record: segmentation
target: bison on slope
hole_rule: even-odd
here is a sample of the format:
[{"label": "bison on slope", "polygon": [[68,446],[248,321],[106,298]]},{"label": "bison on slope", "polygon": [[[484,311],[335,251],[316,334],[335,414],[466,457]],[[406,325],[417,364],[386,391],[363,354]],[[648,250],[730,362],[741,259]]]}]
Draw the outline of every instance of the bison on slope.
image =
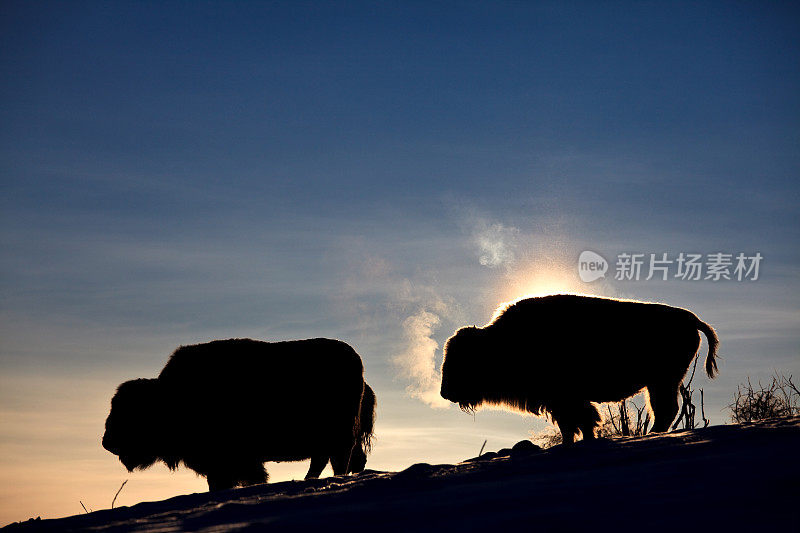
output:
[{"label": "bison on slope", "polygon": [[654,416],[653,431],[666,431],[678,412],[678,389],[701,343],[698,331],[705,333],[709,346],[705,367],[708,376],[713,378],[717,371],[716,354],[719,341],[712,327],[687,310],[660,304],[573,295],[555,295],[520,300],[506,308],[493,322],[483,328],[471,327],[460,328],[446,343],[442,374],[441,396],[468,411],[485,404],[499,405],[535,414],[546,414],[558,425],[565,443],[572,443],[579,430],[585,439],[593,438],[602,418],[593,402],[618,402],[646,388],[650,408]]},{"label": "bison on slope", "polygon": [[[307,479],[318,477],[330,459],[335,474],[364,470],[363,464],[350,464],[354,450],[358,463],[365,462],[373,421],[360,418],[365,387],[361,357],[348,345],[338,340],[316,339],[272,343],[247,339],[231,339],[180,347],[173,354],[157,378],[132,380],[121,384],[113,398],[102,442],[104,448],[116,455],[128,470],[145,469],[160,460],[173,470],[181,464],[206,477],[211,491],[266,482],[265,461],[296,461],[311,458]],[[374,392],[371,396],[372,407],[364,410],[374,417]]]}]

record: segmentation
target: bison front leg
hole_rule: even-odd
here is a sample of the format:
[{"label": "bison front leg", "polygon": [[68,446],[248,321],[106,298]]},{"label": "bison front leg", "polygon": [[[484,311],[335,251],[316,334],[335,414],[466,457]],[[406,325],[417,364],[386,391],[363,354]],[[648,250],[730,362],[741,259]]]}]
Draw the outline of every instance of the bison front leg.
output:
[{"label": "bison front leg", "polygon": [[209,487],[209,491],[211,492],[229,489],[233,488],[236,484],[228,472],[215,471],[207,473],[207,480]]},{"label": "bison front leg", "polygon": [[329,459],[327,455],[319,455],[317,456],[312,456],[310,466],[308,471],[304,479],[315,479],[319,477],[327,464]]},{"label": "bison front leg", "polygon": [[566,401],[568,402],[559,402],[552,406],[550,410],[551,416],[561,431],[562,437],[562,442],[566,445],[574,444],[575,436],[580,429],[584,440],[595,439],[595,431],[601,420],[600,414],[595,406],[591,402],[586,402]]},{"label": "bison front leg", "polygon": [[216,463],[213,467],[208,469],[207,480],[210,491],[224,490],[240,486],[246,486],[264,483],[268,481],[268,476],[262,462],[257,459],[251,461],[247,461],[220,463]]},{"label": "bison front leg", "polygon": [[558,406],[550,410],[551,417],[561,432],[563,444],[568,446],[573,444],[578,428],[578,424],[573,410],[563,406]]},{"label": "bison front leg", "polygon": [[581,414],[581,419],[579,425],[584,440],[591,440],[596,438],[596,430],[599,426],[602,420],[601,416],[595,405],[588,403],[583,406]]},{"label": "bison front leg", "polygon": [[560,421],[556,420],[556,424],[557,424],[562,435],[562,444],[569,446],[574,444],[575,438],[577,431],[577,425],[571,422],[568,422],[563,419]]},{"label": "bison front leg", "polygon": [[245,465],[237,475],[238,479],[237,485],[244,487],[259,484],[263,484],[268,482],[268,475],[263,464],[255,460],[251,465],[246,466]]}]

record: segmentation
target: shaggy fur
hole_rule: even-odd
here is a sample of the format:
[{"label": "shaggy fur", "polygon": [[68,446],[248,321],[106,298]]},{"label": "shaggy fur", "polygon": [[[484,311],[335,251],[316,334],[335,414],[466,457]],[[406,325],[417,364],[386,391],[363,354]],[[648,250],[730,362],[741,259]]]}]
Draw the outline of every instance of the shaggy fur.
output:
[{"label": "shaggy fur", "polygon": [[367,460],[367,455],[371,452],[372,446],[372,440],[376,415],[376,398],[374,392],[370,386],[365,383],[360,410],[358,444],[353,450],[347,473],[360,473],[364,471]]},{"label": "shaggy fur", "polygon": [[116,455],[128,470],[145,469],[160,460],[173,470],[182,464],[207,478],[210,491],[267,482],[264,461],[294,461],[312,458],[307,478],[318,477],[330,459],[335,475],[347,473],[353,450],[368,445],[372,432],[372,418],[362,428],[359,415],[365,386],[361,358],[348,344],[336,340],[317,339],[271,343],[246,339],[233,339],[180,347],[173,354],[157,378],[132,380],[121,384],[113,398],[102,442],[104,448]]},{"label": "shaggy fur", "polygon": [[719,341],[712,327],[687,310],[660,304],[571,295],[554,295],[521,300],[509,306],[490,324],[482,328],[466,327],[459,330],[447,341],[442,369],[441,397],[457,403],[467,411],[484,404],[501,405],[530,413],[547,415],[558,425],[565,443],[572,443],[579,430],[585,438],[593,438],[602,418],[593,402],[618,402],[646,388],[650,408],[654,416],[653,431],[666,431],[678,412],[678,389],[702,342],[697,330],[705,333],[709,346],[705,366],[708,376],[713,378],[717,372],[716,355]]}]

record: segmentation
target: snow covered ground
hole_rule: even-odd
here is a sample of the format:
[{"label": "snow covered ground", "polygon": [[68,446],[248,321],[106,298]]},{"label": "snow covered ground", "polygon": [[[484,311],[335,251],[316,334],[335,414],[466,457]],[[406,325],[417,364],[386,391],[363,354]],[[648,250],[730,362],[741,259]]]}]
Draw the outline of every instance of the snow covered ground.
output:
[{"label": "snow covered ground", "polygon": [[519,528],[529,531],[641,530],[646,531],[800,531],[800,417],[741,425],[730,425],[644,437],[578,442],[574,447],[539,450],[528,443],[453,465],[417,464],[396,473],[368,471],[358,476],[275,483],[215,493],[194,494],[53,520],[33,520],[9,525],[7,531],[285,531],[301,530],[332,531],[506,531]]}]

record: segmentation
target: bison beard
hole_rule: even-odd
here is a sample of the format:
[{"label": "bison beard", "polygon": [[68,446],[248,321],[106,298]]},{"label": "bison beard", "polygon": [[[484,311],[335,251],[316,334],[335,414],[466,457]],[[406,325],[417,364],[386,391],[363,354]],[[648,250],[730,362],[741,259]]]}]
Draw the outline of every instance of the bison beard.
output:
[{"label": "bison beard", "polygon": [[602,418],[593,402],[618,402],[646,388],[649,406],[654,416],[653,431],[666,431],[678,412],[678,389],[700,346],[699,330],[705,334],[710,346],[705,365],[708,376],[713,378],[717,372],[716,353],[719,341],[712,327],[687,310],[660,304],[571,295],[555,295],[521,300],[511,305],[490,324],[482,328],[466,327],[459,330],[445,343],[441,395],[469,412],[484,404],[504,406],[535,414],[546,414],[558,425],[565,443],[571,444],[579,431],[585,439],[593,438]]},{"label": "bison beard", "polygon": [[210,491],[267,482],[264,461],[292,461],[312,459],[306,478],[317,478],[330,460],[335,475],[363,471],[372,434],[375,400],[373,391],[364,383],[362,362],[358,354],[347,344],[337,340],[317,339],[271,343],[246,339],[233,339],[180,347],[173,354],[157,378],[132,380],[121,384],[113,398],[102,443],[104,448],[116,455],[129,471],[147,468],[161,459],[173,471],[181,464],[206,477]]}]

